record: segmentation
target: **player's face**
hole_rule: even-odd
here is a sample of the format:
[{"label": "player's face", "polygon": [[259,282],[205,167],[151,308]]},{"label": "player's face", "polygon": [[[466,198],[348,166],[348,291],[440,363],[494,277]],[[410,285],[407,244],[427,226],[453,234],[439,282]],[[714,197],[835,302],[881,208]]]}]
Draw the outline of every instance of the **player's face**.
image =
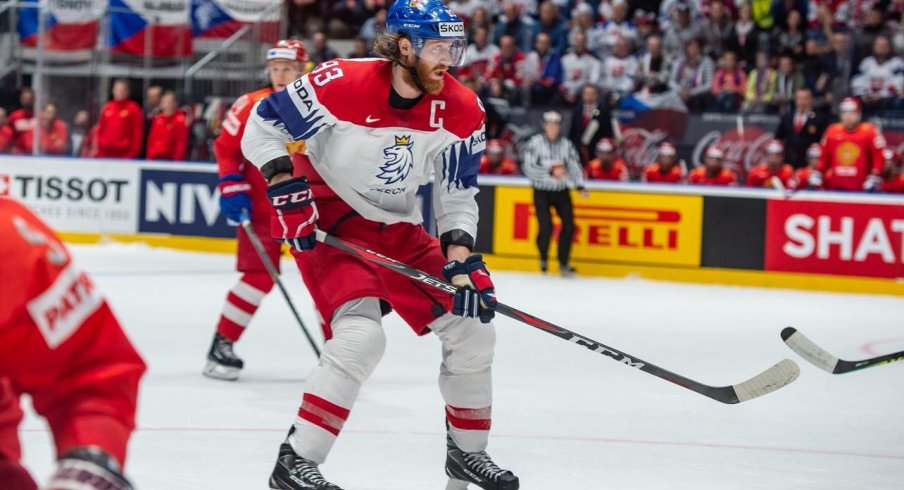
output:
[{"label": "player's face", "polygon": [[818,157],[813,157],[808,159],[808,166],[812,168],[814,168],[818,167],[819,162],[820,158]]},{"label": "player's face", "polygon": [[720,158],[710,157],[705,157],[705,163],[706,167],[711,170],[719,169],[722,165],[722,161]]},{"label": "player's face", "polygon": [[850,130],[856,127],[860,123],[861,117],[861,113],[854,111],[845,111],[840,114],[840,120],[844,127]]},{"label": "player's face", "polygon": [[543,127],[546,135],[548,139],[553,140],[557,139],[559,136],[561,128],[560,124],[556,123],[544,123]]},{"label": "player's face", "polygon": [[779,167],[782,163],[783,155],[778,153],[771,153],[767,155],[767,162],[770,167],[774,169]]},{"label": "player's face", "polygon": [[660,156],[660,157],[659,161],[662,168],[666,170],[671,169],[675,162],[675,157],[673,156]]},{"label": "player's face", "polygon": [[275,91],[281,91],[288,85],[303,75],[301,63],[295,61],[285,60],[272,60],[267,62],[267,68],[271,83]]}]

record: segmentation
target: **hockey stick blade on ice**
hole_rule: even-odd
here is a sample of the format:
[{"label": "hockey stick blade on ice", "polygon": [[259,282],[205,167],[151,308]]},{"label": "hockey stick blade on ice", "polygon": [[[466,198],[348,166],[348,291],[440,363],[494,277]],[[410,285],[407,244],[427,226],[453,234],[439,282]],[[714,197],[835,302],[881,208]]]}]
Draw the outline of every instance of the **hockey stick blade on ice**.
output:
[{"label": "hockey stick blade on ice", "polygon": [[[628,354],[499,302],[496,312],[500,314],[524,323],[539,330],[584,347],[626,365],[637,369],[723,403],[732,404],[748,401],[775,391],[793,382],[799,376],[799,368],[792,360],[786,359],[750,379],[734,385],[719,387],[710,386],[682,376]],[[359,258],[392,270],[422,284],[453,294],[457,292],[456,287],[440,279],[370,249],[346,242],[317,229],[317,240],[353,255]]]},{"label": "hockey stick blade on ice", "polygon": [[271,261],[264,248],[262,243],[254,230],[247,212],[243,212],[241,225],[246,234],[249,238],[257,254],[264,265],[268,273],[278,287],[287,304],[299,326],[318,358],[320,357],[321,352],[309,331],[302,320],[279,276],[274,265]]},{"label": "hockey stick blade on ice", "polygon": [[842,374],[867,368],[879,366],[898,361],[904,361],[904,351],[858,361],[850,361],[839,359],[817,345],[804,335],[792,327],[786,327],[781,333],[782,340],[794,351],[810,363],[831,374]]}]

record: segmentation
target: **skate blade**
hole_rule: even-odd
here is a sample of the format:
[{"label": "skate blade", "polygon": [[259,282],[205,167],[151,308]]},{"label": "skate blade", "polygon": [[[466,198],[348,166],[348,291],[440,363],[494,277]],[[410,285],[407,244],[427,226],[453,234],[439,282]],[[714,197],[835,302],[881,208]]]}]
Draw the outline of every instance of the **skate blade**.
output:
[{"label": "skate blade", "polygon": [[232,381],[237,380],[240,372],[240,368],[224,366],[213,361],[208,361],[202,373],[209,378]]},{"label": "skate blade", "polygon": [[446,490],[468,490],[468,482],[463,481],[452,478],[450,478],[445,489]]}]

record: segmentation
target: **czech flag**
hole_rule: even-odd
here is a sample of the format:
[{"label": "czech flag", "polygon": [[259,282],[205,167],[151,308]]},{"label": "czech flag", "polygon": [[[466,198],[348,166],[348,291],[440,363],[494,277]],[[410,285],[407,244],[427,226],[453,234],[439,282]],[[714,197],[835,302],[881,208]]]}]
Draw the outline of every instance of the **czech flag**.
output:
[{"label": "czech flag", "polygon": [[110,0],[110,47],[113,51],[141,56],[169,57],[186,56],[192,54],[192,35],[189,19],[190,0]]},{"label": "czech flag", "polygon": [[282,0],[192,0],[191,7],[192,32],[195,37],[216,39],[229,37],[237,31],[244,25],[261,22],[261,40],[270,43],[277,42],[279,35],[279,21],[283,11],[279,9],[268,10],[275,4],[283,4]]},{"label": "czech flag", "polygon": [[[80,0],[63,2],[46,2],[45,32],[44,49],[58,51],[68,51],[94,49],[96,45],[100,17],[106,4],[106,0]],[[37,47],[39,30],[39,0],[20,0],[21,9],[18,20],[18,32],[22,45],[30,47]]]}]

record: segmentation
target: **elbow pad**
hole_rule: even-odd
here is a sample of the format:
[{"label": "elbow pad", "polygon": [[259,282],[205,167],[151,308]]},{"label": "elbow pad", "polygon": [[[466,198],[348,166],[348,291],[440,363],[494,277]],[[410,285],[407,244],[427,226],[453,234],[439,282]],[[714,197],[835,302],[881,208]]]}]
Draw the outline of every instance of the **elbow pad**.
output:
[{"label": "elbow pad", "polygon": [[290,156],[284,155],[273,159],[261,166],[260,169],[261,173],[265,180],[269,183],[273,176],[280,173],[293,173],[294,168]]},{"label": "elbow pad", "polygon": [[440,241],[442,253],[446,256],[448,246],[453,245],[457,245],[466,247],[473,252],[475,240],[471,235],[464,231],[459,229],[455,229],[443,233],[440,237]]}]

